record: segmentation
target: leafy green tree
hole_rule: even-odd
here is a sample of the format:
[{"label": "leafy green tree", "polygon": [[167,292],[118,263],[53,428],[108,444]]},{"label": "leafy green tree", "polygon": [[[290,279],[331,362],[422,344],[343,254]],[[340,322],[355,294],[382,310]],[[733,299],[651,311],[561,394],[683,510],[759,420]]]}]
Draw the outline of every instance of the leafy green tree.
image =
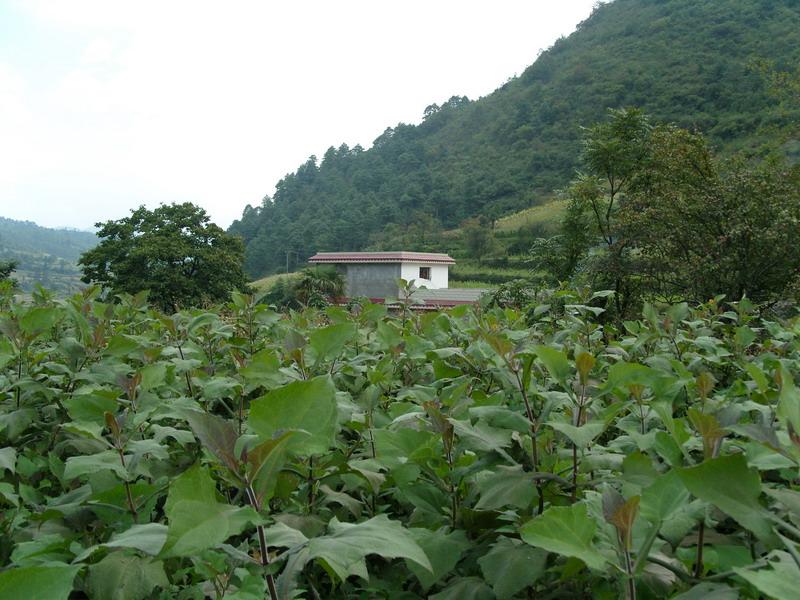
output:
[{"label": "leafy green tree", "polygon": [[100,283],[114,293],[136,293],[148,289],[150,300],[164,310],[175,310],[182,306],[192,306],[226,300],[232,290],[246,288],[246,279],[242,268],[243,248],[241,240],[212,223],[204,210],[190,203],[162,205],[151,212],[143,206],[133,211],[129,217],[97,224],[100,244],[82,255],[79,262],[83,270],[83,281]]},{"label": "leafy green tree", "polygon": [[730,302],[746,297],[761,302],[775,301],[796,292],[800,274],[800,248],[796,242],[800,218],[800,171],[774,159],[754,166],[741,158],[721,160],[714,157],[706,141],[701,135],[671,126],[661,126],[654,131],[648,157],[632,181],[619,220],[619,235],[642,259],[639,264],[650,290],[668,297],[702,301],[724,293]]},{"label": "leafy green tree", "polygon": [[625,315],[638,296],[637,265],[625,242],[616,236],[617,216],[621,201],[632,178],[639,172],[649,151],[649,141],[652,129],[648,117],[639,108],[609,110],[609,119],[585,129],[584,148],[582,158],[585,170],[570,185],[565,192],[568,202],[568,208],[559,235],[552,239],[538,241],[531,250],[534,266],[549,271],[555,279],[564,280],[578,275],[594,289],[611,289],[615,291],[614,300],[617,316]]},{"label": "leafy green tree", "polygon": [[4,281],[10,279],[11,273],[15,271],[17,265],[16,261],[10,260],[12,261],[0,261],[0,281]]},{"label": "leafy green tree", "polygon": [[480,261],[495,250],[496,246],[496,242],[488,218],[481,219],[469,219],[462,224],[463,239],[468,253],[471,258],[475,258]]}]

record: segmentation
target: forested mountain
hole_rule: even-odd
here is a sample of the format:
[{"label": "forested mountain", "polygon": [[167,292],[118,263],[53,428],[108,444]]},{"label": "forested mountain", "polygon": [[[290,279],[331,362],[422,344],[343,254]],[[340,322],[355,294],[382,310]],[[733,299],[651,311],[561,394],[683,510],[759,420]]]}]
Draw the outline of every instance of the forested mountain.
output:
[{"label": "forested mountain", "polygon": [[400,124],[383,132],[370,149],[341,147],[329,149],[320,161],[313,157],[277,184],[275,194],[257,207],[248,206],[230,229],[246,241],[246,269],[254,276],[282,269],[289,255],[293,263],[319,250],[356,250],[367,247],[388,224],[407,226],[416,222],[451,228],[472,215],[498,216],[536,203],[573,177],[580,149],[581,126],[601,120],[609,107],[639,106],[657,120],[697,129],[708,135],[719,151],[762,152],[779,128],[798,117],[780,108],[752,61],[766,59],[780,69],[800,64],[800,3],[796,0],[618,0],[602,5],[568,37],[559,40],[522,74],[476,102],[460,96],[427,108],[419,125]]},{"label": "forested mountain", "polygon": [[28,221],[19,221],[0,217],[0,260],[13,260],[17,262],[15,277],[26,291],[30,290],[37,282],[51,289],[62,292],[69,292],[79,285],[80,272],[76,266],[80,254],[98,244],[98,239],[94,233],[74,230],[45,228]]}]

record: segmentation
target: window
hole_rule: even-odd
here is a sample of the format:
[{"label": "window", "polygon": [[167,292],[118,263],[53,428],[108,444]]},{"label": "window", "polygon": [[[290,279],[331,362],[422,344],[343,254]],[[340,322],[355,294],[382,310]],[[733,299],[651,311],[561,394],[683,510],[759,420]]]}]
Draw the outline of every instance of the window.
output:
[{"label": "window", "polygon": [[429,267],[420,267],[419,270],[419,278],[421,279],[430,280],[431,278],[431,268]]}]

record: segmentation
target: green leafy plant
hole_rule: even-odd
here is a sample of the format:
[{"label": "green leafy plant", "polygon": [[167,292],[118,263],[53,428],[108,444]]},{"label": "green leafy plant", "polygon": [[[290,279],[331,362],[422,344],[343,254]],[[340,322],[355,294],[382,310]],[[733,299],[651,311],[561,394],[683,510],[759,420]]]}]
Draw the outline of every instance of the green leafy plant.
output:
[{"label": "green leafy plant", "polygon": [[603,318],[605,292],[540,291],[533,307],[459,307],[449,311],[392,315],[381,305],[315,308],[280,314],[242,292],[214,310],[189,309],[166,315],[147,304],[143,295],[108,304],[91,288],[63,302],[41,292],[26,303],[11,298],[0,319],[0,598],[233,599],[350,598],[704,597],[793,598],[800,576],[800,496],[795,488],[800,458],[800,395],[797,384],[800,344],[798,321],[767,321],[752,303],[645,306],[642,316],[612,327]]}]

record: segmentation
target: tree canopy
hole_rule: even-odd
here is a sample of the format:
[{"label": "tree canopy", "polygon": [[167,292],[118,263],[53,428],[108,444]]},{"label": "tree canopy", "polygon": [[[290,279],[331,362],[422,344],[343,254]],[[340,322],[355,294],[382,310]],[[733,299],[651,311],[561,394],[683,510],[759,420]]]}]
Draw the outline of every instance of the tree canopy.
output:
[{"label": "tree canopy", "polygon": [[213,223],[204,210],[190,203],[162,205],[151,212],[143,206],[131,211],[129,217],[97,224],[100,244],[82,255],[79,262],[83,270],[83,281],[100,283],[114,292],[135,294],[148,289],[150,300],[164,310],[226,300],[232,290],[246,288],[246,279],[242,268],[243,246],[240,239],[229,234]]},{"label": "tree canopy", "polygon": [[559,235],[533,245],[535,267],[549,271],[554,279],[580,281],[592,287],[614,289],[618,316],[624,316],[642,297],[702,302],[721,294],[732,302],[746,297],[764,303],[795,297],[800,286],[800,249],[795,242],[800,223],[800,169],[777,156],[760,161],[747,160],[744,156],[718,157],[703,135],[672,125],[651,125],[647,116],[637,109],[610,111],[609,119],[585,130],[584,172],[565,190],[570,202]]}]

